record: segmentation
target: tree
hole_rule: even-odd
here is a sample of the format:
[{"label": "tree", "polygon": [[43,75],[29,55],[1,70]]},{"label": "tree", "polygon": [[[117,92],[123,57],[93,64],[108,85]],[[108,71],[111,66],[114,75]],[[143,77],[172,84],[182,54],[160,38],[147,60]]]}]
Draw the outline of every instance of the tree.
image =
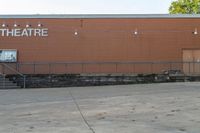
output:
[{"label": "tree", "polygon": [[170,8],[169,9],[169,13],[172,14],[196,14],[200,13],[200,0],[176,0],[178,1],[173,1],[171,4]]}]

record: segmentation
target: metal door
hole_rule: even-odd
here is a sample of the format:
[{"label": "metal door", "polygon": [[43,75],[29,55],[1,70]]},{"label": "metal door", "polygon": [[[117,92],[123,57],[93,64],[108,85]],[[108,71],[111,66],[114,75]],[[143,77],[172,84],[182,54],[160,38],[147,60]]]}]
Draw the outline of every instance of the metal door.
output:
[{"label": "metal door", "polygon": [[193,74],[200,74],[200,50],[193,50],[193,54],[194,64],[194,71],[195,73]]},{"label": "metal door", "polygon": [[200,74],[200,50],[193,49],[191,50],[183,50],[183,63],[184,61],[183,66],[183,70],[185,74]]},{"label": "metal door", "polygon": [[193,54],[192,50],[183,50],[183,70],[185,74],[188,74],[193,73],[193,64],[189,62],[193,62]]}]

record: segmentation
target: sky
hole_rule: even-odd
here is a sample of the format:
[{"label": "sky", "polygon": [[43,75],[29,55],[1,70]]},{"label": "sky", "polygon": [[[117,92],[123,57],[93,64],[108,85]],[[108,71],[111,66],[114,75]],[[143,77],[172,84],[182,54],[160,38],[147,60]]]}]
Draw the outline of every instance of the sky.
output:
[{"label": "sky", "polygon": [[167,14],[170,3],[174,0],[0,0],[0,14]]}]

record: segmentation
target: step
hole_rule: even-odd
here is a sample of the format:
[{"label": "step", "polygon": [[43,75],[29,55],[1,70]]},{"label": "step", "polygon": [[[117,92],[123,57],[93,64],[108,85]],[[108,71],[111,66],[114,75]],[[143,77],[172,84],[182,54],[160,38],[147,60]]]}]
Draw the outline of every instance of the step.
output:
[{"label": "step", "polygon": [[12,82],[2,83],[0,81],[0,86],[6,85],[9,86],[7,85],[12,85],[17,86],[17,84]]},{"label": "step", "polygon": [[9,81],[9,79],[7,78],[0,78],[0,81],[6,80]]},{"label": "step", "polygon": [[8,86],[17,86],[17,84],[15,83],[10,82],[8,83],[0,83],[0,86],[5,86],[3,85]]},{"label": "step", "polygon": [[12,82],[12,83],[14,82],[7,79],[5,80],[0,80],[0,84],[3,83],[7,83]]},{"label": "step", "polygon": [[0,78],[0,84],[3,83],[13,83],[13,81],[11,81],[8,79],[1,80]]},{"label": "step", "polygon": [[16,85],[18,84],[14,83],[7,78],[5,78],[1,76],[0,77],[0,89],[18,89],[22,87],[18,86]]},{"label": "step", "polygon": [[22,87],[16,86],[4,86],[6,87],[0,86],[0,89],[20,89]]}]

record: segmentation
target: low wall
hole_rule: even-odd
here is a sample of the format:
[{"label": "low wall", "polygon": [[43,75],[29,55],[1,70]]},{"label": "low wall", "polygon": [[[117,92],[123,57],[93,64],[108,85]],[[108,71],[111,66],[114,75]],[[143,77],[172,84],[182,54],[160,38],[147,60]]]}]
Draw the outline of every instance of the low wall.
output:
[{"label": "low wall", "polygon": [[[200,81],[200,76],[192,77],[185,77],[184,75],[180,75],[176,74],[177,75],[161,74],[142,75],[114,74],[104,74],[98,75],[90,74],[92,75],[84,74],[65,74],[63,75],[26,75],[26,88],[40,88],[61,87],[68,87],[87,86],[91,86],[112,85],[132,84],[149,83],[158,83],[169,82],[173,82],[182,81],[180,82],[189,81]],[[15,75],[9,75],[8,78],[14,82],[16,82],[19,86],[23,87],[24,83],[24,81],[22,77]]]}]

